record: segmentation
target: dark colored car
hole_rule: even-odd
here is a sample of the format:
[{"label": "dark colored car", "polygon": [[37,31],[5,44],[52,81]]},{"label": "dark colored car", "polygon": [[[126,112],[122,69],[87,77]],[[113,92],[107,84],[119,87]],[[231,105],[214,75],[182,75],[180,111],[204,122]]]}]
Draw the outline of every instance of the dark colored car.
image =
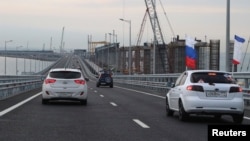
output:
[{"label": "dark colored car", "polygon": [[98,81],[97,79],[96,87],[105,86],[110,86],[108,87],[113,88],[113,81],[112,74],[108,73],[101,73],[98,77],[97,75]]}]

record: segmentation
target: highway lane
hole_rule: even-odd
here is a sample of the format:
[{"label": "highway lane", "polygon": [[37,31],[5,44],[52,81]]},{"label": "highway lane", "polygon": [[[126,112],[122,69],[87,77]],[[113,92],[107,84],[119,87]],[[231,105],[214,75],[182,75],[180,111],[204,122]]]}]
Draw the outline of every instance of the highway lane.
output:
[{"label": "highway lane", "polygon": [[[232,121],[230,117],[223,117],[223,119],[219,121],[215,121],[215,119],[210,117],[194,117],[187,122],[182,122],[178,120],[178,116],[177,112],[173,117],[166,117],[165,112],[165,97],[148,95],[141,92],[136,92],[116,86],[113,88],[105,87],[95,88],[95,81],[88,81],[89,93],[88,106],[83,106],[76,102],[72,102],[64,101],[56,102],[46,105],[41,105],[41,96],[38,90],[15,97],[0,102],[1,112],[3,111],[12,105],[33,95],[38,94],[35,98],[5,114],[1,115],[0,120],[0,141],[8,141],[60,141],[80,141],[84,140],[91,141],[146,141],[194,141],[207,141],[207,128],[208,124],[231,124]],[[250,120],[244,120],[243,124],[250,124]]]}]

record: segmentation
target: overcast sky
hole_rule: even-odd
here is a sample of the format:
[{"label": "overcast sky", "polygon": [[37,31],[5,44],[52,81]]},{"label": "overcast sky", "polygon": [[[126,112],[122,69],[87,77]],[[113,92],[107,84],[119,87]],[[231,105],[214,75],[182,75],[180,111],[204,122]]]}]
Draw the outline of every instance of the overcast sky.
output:
[{"label": "overcast sky", "polygon": [[[50,49],[50,41],[52,37],[52,47],[58,50],[60,45],[62,32],[62,28],[65,27],[64,34],[65,49],[69,50],[78,49],[88,49],[87,38],[91,34],[93,41],[101,41],[105,40],[105,34],[115,32],[117,39],[121,46],[129,46],[129,24],[118,19],[123,18],[127,20],[131,20],[132,30],[132,44],[136,43],[137,38],[146,9],[145,0],[0,0],[0,50],[4,49],[4,42],[10,40],[14,41],[7,44],[7,49],[16,49],[17,46],[23,46],[23,49],[35,49],[40,50],[44,48]],[[217,39],[221,40],[221,48],[223,51],[225,47],[226,31],[226,8],[227,0],[161,0],[166,13],[171,25],[168,24],[164,11],[160,5],[160,1],[156,0],[157,8],[157,12],[166,43],[170,42],[173,35],[178,35],[183,39],[186,34],[204,41],[206,36],[208,40],[213,39]],[[231,34],[230,36],[233,40],[234,33],[246,39],[245,47],[250,35],[250,0],[231,0],[231,24],[230,28]],[[142,42],[151,42],[153,38],[152,33],[152,29],[148,18],[145,27]],[[171,33],[170,26],[172,26],[174,32]],[[110,36],[108,36],[106,41],[110,41]]]}]

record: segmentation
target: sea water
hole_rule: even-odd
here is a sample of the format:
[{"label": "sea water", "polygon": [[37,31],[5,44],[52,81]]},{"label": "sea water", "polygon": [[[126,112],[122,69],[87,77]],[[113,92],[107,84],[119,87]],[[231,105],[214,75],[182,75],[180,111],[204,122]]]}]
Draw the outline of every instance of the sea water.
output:
[{"label": "sea water", "polygon": [[[34,73],[39,72],[46,68],[55,62],[51,61],[47,61],[37,60],[31,59],[17,58],[6,57],[6,75],[13,75],[30,74]],[[5,75],[5,57],[0,57],[0,75]]]}]

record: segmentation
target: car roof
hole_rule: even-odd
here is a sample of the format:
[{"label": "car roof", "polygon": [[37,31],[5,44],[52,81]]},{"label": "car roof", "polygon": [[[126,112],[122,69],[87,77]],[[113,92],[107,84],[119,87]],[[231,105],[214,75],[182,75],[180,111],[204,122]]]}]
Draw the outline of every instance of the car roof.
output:
[{"label": "car roof", "polygon": [[50,72],[59,71],[69,71],[78,72],[82,72],[78,69],[68,68],[53,68],[55,69],[51,69]]},{"label": "car roof", "polygon": [[186,70],[185,72],[191,73],[202,72],[218,72],[225,73],[229,73],[229,72],[217,70]]}]

